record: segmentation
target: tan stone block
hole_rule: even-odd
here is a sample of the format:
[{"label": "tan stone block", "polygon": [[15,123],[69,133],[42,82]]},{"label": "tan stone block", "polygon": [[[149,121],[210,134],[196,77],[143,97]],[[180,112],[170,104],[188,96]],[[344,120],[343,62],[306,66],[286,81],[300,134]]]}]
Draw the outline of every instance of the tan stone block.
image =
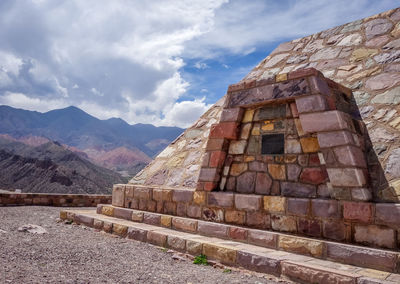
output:
[{"label": "tan stone block", "polygon": [[168,247],[169,247],[173,249],[179,251],[183,251],[184,253],[186,246],[186,240],[182,238],[173,236],[168,236],[167,241]]},{"label": "tan stone block", "polygon": [[352,62],[355,62],[360,61],[366,58],[371,57],[379,52],[378,51],[377,49],[372,49],[361,48],[354,50],[350,58],[351,63]]},{"label": "tan stone block", "polygon": [[241,130],[240,139],[246,139],[246,141],[249,137],[252,125],[251,123],[246,123],[248,124],[243,124]]},{"label": "tan stone block", "polygon": [[237,252],[236,250],[220,246],[219,245],[209,244],[208,245],[207,243],[203,245],[203,254],[212,259],[215,259],[221,261],[222,263],[229,264],[235,264],[236,260]]},{"label": "tan stone block", "polygon": [[245,220],[245,212],[241,211],[233,210],[226,210],[225,215],[225,222],[227,223],[240,224],[244,224]]},{"label": "tan stone block", "polygon": [[164,234],[159,232],[153,231],[148,231],[147,234],[147,241],[152,244],[163,247],[167,246],[166,245],[167,237],[168,236]]},{"label": "tan stone block", "polygon": [[113,233],[122,237],[125,237],[127,233],[128,229],[128,227],[127,226],[115,223],[114,222],[112,229]]},{"label": "tan stone block", "polygon": [[168,216],[162,215],[161,218],[161,226],[166,227],[171,227],[172,217],[173,216]]},{"label": "tan stone block", "polygon": [[318,152],[320,148],[318,143],[318,139],[314,137],[309,137],[305,138],[300,138],[300,142],[304,153],[309,153]]},{"label": "tan stone block", "polygon": [[297,118],[295,119],[294,120],[297,131],[297,134],[300,136],[306,135],[305,134],[301,124],[300,119]]},{"label": "tan stone block", "polygon": [[286,179],[286,172],[285,165],[275,164],[268,164],[268,170],[270,174],[273,179],[284,180]]},{"label": "tan stone block", "polygon": [[67,212],[62,210],[60,212],[60,219],[64,220],[67,219]]},{"label": "tan stone block", "polygon": [[308,239],[304,239],[295,237],[287,236],[279,236],[278,247],[286,251],[293,252],[305,255],[309,255],[315,257],[321,258],[323,253],[323,242]]},{"label": "tan stone block", "polygon": [[271,213],[284,213],[286,208],[286,199],[285,197],[277,196],[264,196],[264,210],[265,210]]},{"label": "tan stone block", "polygon": [[275,81],[278,82],[287,81],[288,77],[288,74],[287,73],[284,73],[276,75]]},{"label": "tan stone block", "polygon": [[194,255],[196,256],[201,254],[202,252],[202,248],[203,244],[199,242],[195,241],[187,240],[186,243],[186,252],[192,255]]},{"label": "tan stone block", "polygon": [[243,116],[242,123],[252,122],[253,120],[254,113],[254,109],[246,109],[246,110]]},{"label": "tan stone block", "polygon": [[286,162],[284,163],[295,163],[297,160],[297,155],[285,155],[284,161]]},{"label": "tan stone block", "polygon": [[354,242],[370,245],[388,248],[395,248],[396,244],[396,238],[395,240],[396,233],[394,230],[386,227],[382,227],[374,225],[365,226],[361,225],[356,225],[354,228]]},{"label": "tan stone block", "polygon": [[238,140],[234,141],[234,140],[230,142],[229,150],[229,154],[243,154],[246,146],[247,145],[247,141],[245,140]]},{"label": "tan stone block", "polygon": [[247,171],[248,167],[248,164],[246,163],[235,163],[231,165],[230,174],[233,176],[238,176],[244,172]]},{"label": "tan stone block", "polygon": [[101,214],[108,216],[114,216],[114,208],[110,206],[103,206],[101,212]]},{"label": "tan stone block", "polygon": [[206,196],[206,192],[199,191],[195,191],[193,195],[193,200],[195,204],[201,205],[205,204]]},{"label": "tan stone block", "polygon": [[377,270],[365,268],[366,269],[364,269],[357,271],[357,273],[363,276],[376,279],[384,280],[392,273]]},{"label": "tan stone block", "polygon": [[295,217],[289,216],[275,215],[271,215],[271,228],[277,231],[290,232],[297,232],[297,228],[296,221]]},{"label": "tan stone block", "polygon": [[143,222],[143,212],[132,212],[132,221],[137,222]]},{"label": "tan stone block", "polygon": [[260,135],[260,125],[256,124],[258,125],[254,125],[252,131],[251,130],[251,135]]},{"label": "tan stone block", "polygon": [[255,157],[253,156],[245,156],[244,158],[244,162],[251,162],[255,160]]},{"label": "tan stone block", "polygon": [[122,207],[124,206],[125,198],[125,185],[119,184],[113,186],[112,199],[112,205],[115,206]]}]

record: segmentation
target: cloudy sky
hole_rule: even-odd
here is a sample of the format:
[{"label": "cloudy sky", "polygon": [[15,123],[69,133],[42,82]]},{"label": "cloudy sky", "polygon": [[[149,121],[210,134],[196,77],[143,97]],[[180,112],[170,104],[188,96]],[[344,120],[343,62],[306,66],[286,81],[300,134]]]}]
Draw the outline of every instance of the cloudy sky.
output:
[{"label": "cloudy sky", "polygon": [[398,0],[278,0],[231,0],[182,0],[178,1],[158,0],[145,1],[140,0],[0,0],[0,104],[42,112],[74,105],[99,118],[119,117],[130,123],[149,123],[160,125],[187,127],[214,103],[225,94],[228,85],[238,81],[281,42],[297,38],[397,7]]}]

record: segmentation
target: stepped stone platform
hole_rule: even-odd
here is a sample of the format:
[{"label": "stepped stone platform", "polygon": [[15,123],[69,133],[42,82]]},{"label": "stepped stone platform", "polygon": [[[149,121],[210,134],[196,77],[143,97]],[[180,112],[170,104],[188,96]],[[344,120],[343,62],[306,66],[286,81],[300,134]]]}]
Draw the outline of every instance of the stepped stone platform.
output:
[{"label": "stepped stone platform", "polygon": [[316,240],[278,233],[271,233],[254,229],[245,229],[236,226],[218,225],[214,223],[192,219],[104,205],[98,205],[97,210],[63,210],[60,214],[60,218],[71,220],[78,223],[134,240],[145,242],[194,255],[205,254],[211,259],[219,261],[224,264],[232,266],[239,266],[256,271],[270,274],[308,283],[396,283],[400,282],[400,274],[394,273],[399,271],[399,254],[384,250],[365,248],[333,242],[321,242]]},{"label": "stepped stone platform", "polygon": [[227,94],[223,97],[127,184],[114,185],[112,197],[112,206],[100,205],[97,211],[61,211],[61,217],[122,236],[196,254],[202,253],[227,264],[287,277],[304,283],[383,283],[400,282],[400,122],[400,9],[396,9],[280,45],[241,81],[228,87]]}]

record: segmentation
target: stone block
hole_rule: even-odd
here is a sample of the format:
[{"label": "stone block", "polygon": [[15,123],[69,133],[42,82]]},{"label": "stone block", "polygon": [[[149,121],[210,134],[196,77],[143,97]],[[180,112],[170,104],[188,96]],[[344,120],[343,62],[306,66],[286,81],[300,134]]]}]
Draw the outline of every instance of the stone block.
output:
[{"label": "stone block", "polygon": [[177,205],[176,215],[182,217],[186,217],[187,205],[186,203],[178,202]]},{"label": "stone block", "polygon": [[247,163],[235,163],[231,165],[230,174],[230,175],[234,176],[238,176],[247,171],[248,167]]},{"label": "stone block", "polygon": [[152,225],[159,226],[161,223],[161,215],[158,214],[148,213],[145,212],[143,215],[143,223],[149,224]]},{"label": "stone block", "polygon": [[391,272],[395,271],[396,265],[397,263],[398,253],[367,248],[363,248],[359,246],[354,246],[342,244],[332,243],[327,243],[327,257],[332,260],[347,264],[385,271]]},{"label": "stone block", "polygon": [[327,171],[322,167],[314,167],[312,168],[304,168],[301,173],[300,177],[300,181],[305,183],[309,183],[317,185],[321,184],[327,181],[328,177]]},{"label": "stone block", "polygon": [[296,197],[301,197],[305,198],[314,197],[316,196],[316,186],[314,185],[306,184],[291,182],[281,182],[281,192],[283,196]]},{"label": "stone block", "polygon": [[268,171],[270,175],[273,179],[280,180],[285,180],[286,178],[286,170],[285,165],[275,164],[268,164]]},{"label": "stone block", "polygon": [[201,218],[201,206],[195,205],[188,205],[187,208],[187,216],[193,218]]},{"label": "stone block", "polygon": [[174,217],[172,219],[172,226],[174,229],[189,232],[195,232],[197,231],[197,227],[198,221],[196,220],[182,218]]},{"label": "stone block", "polygon": [[349,131],[343,130],[339,131],[318,133],[317,135],[319,144],[321,148],[328,148],[337,146],[348,145],[354,145],[355,143],[352,135]]},{"label": "stone block", "polygon": [[123,185],[115,185],[113,186],[112,201],[112,205],[115,206],[122,207],[124,206],[125,196],[125,186]]},{"label": "stone block", "polygon": [[98,219],[94,219],[93,225],[93,229],[94,228],[98,230],[101,230],[103,227],[103,221],[97,220]]},{"label": "stone block", "polygon": [[286,199],[285,197],[277,196],[264,196],[263,201],[264,199],[264,210],[271,213],[284,213],[286,208]]},{"label": "stone block", "polygon": [[223,138],[227,139],[236,140],[238,137],[239,128],[239,124],[236,122],[221,122],[218,124],[214,124],[211,128],[209,137],[212,138]]},{"label": "stone block", "polygon": [[225,222],[228,223],[236,224],[241,225],[245,223],[245,212],[241,211],[231,210],[226,210],[225,213]]},{"label": "stone block", "polygon": [[239,154],[243,154],[245,150],[247,143],[247,141],[245,140],[232,140],[230,143],[229,150],[229,154],[237,155]]},{"label": "stone block", "polygon": [[74,221],[78,224],[83,224],[89,227],[93,227],[94,219],[93,217],[77,214],[75,214],[74,219]]},{"label": "stone block", "polygon": [[305,138],[300,138],[300,142],[302,149],[304,153],[311,153],[318,152],[320,148],[319,147],[318,141],[317,138],[313,137],[303,137]]},{"label": "stone block", "polygon": [[153,231],[148,231],[147,234],[147,242],[161,247],[166,247],[167,237],[168,236],[164,234],[159,232]]},{"label": "stone block", "polygon": [[187,240],[186,243],[186,252],[194,256],[198,256],[198,255],[202,254],[202,250],[203,244],[200,242],[189,240]]},{"label": "stone block", "polygon": [[126,236],[128,231],[128,227],[124,225],[116,223],[114,223],[112,229],[113,233],[119,236],[124,237]]},{"label": "stone block", "polygon": [[160,222],[161,226],[170,228],[172,223],[172,216],[161,215],[161,217]]},{"label": "stone block", "polygon": [[246,213],[246,225],[250,227],[261,228],[269,228],[270,226],[270,216],[263,212],[260,212],[250,211]]},{"label": "stone block", "polygon": [[283,118],[286,116],[286,107],[285,103],[280,105],[272,105],[274,106],[268,105],[260,108],[256,111],[254,119],[256,121],[270,120],[274,119]]},{"label": "stone block", "polygon": [[209,193],[208,194],[208,205],[210,206],[225,207],[229,208],[233,207],[233,204],[234,196],[232,193],[220,192],[211,192]]},{"label": "stone block", "polygon": [[366,159],[364,154],[362,150],[359,148],[354,146],[350,146],[346,145],[348,146],[344,146],[336,147],[333,150],[333,151],[336,157],[336,159],[341,165],[346,166],[352,166],[365,168],[367,167],[366,163]]},{"label": "stone block", "polygon": [[267,169],[267,164],[259,161],[253,161],[249,163],[249,169],[250,171],[263,172],[267,172],[268,168]]},{"label": "stone block", "polygon": [[132,239],[143,242],[146,242],[147,238],[147,230],[142,229],[138,228],[130,227],[128,228],[127,237],[130,239]]},{"label": "stone block", "polygon": [[153,189],[153,200],[158,201],[171,201],[172,199],[172,190],[160,189],[155,189],[157,188]]},{"label": "stone block", "polygon": [[350,234],[350,226],[345,224],[344,222],[327,220],[328,221],[323,221],[323,236],[326,238],[338,241],[344,241],[348,239]]},{"label": "stone block", "polygon": [[240,139],[248,140],[247,139],[249,138],[252,125],[251,123],[241,124]]},{"label": "stone block", "polygon": [[221,224],[201,221],[199,221],[198,224],[198,233],[207,236],[212,236],[222,238],[227,238],[228,236],[228,232],[229,226]]},{"label": "stone block", "polygon": [[206,192],[195,191],[193,194],[193,202],[196,204],[201,205],[205,204],[206,198]]},{"label": "stone block", "polygon": [[302,153],[302,150],[301,145],[298,139],[286,139],[285,144],[285,153],[290,154],[297,154]]},{"label": "stone block", "polygon": [[217,245],[205,243],[204,245],[203,243],[203,254],[210,258],[211,259],[219,260],[221,263],[225,264],[234,265],[236,262],[236,257],[237,253],[236,250],[224,247]]},{"label": "stone block", "polygon": [[219,222],[223,222],[224,220],[224,212],[222,209],[214,208],[210,208],[204,207],[203,210],[202,215],[202,219],[208,221]]},{"label": "stone block", "polygon": [[242,123],[246,123],[254,121],[253,120],[253,118],[255,110],[253,109],[245,109],[244,115],[243,116]]},{"label": "stone block", "polygon": [[250,270],[264,273],[271,274],[278,276],[280,275],[280,260],[264,255],[260,255],[247,252],[239,251],[237,254],[237,264],[240,266]]},{"label": "stone block", "polygon": [[312,95],[308,96],[300,97],[296,99],[296,103],[297,109],[299,114],[314,112],[323,111],[328,110],[328,105],[325,98],[321,95]]},{"label": "stone block", "polygon": [[365,245],[372,246],[382,247],[391,249],[395,248],[396,244],[396,240],[395,238],[396,234],[394,230],[389,228],[373,225],[364,226],[362,225],[355,225],[354,230],[354,241]]},{"label": "stone block", "polygon": [[323,255],[324,243],[321,241],[300,238],[298,237],[286,236],[280,235],[278,242],[278,247],[283,250],[290,252],[298,253],[304,255],[308,255],[313,257],[322,258]]},{"label": "stone block", "polygon": [[359,202],[345,202],[347,201],[343,202],[343,216],[346,220],[357,221],[361,222],[368,223],[372,222],[373,218],[373,207],[371,203]]},{"label": "stone block", "polygon": [[285,261],[281,263],[282,269],[282,275],[297,282],[304,283],[339,284],[356,284],[358,275],[352,274],[347,272],[335,270],[327,268],[322,268],[319,266],[314,266],[311,264],[297,262]]},{"label": "stone block", "polygon": [[298,232],[301,234],[314,237],[320,237],[322,233],[321,222],[322,221],[316,220],[304,219],[300,218],[298,221]]},{"label": "stone block", "polygon": [[339,205],[338,201],[334,200],[313,199],[311,202],[312,202],[312,215],[316,217],[329,218],[340,218],[340,214]]},{"label": "stone block", "polygon": [[272,184],[272,180],[270,176],[266,173],[264,173],[260,172],[256,174],[256,176],[255,193],[267,195],[268,194],[270,194]]},{"label": "stone block", "polygon": [[172,200],[175,202],[192,202],[193,198],[193,191],[187,190],[173,190]]},{"label": "stone block", "polygon": [[143,222],[143,214],[144,216],[143,212],[137,212],[133,211],[132,214],[132,221],[137,222]]},{"label": "stone block", "polygon": [[101,210],[101,214],[108,216],[109,216],[113,217],[114,215],[114,207],[108,206],[102,206]]},{"label": "stone block", "polygon": [[237,177],[236,191],[242,193],[253,193],[255,189],[256,177],[256,173],[254,172],[246,172]]},{"label": "stone block", "polygon": [[134,195],[136,199],[149,200],[153,199],[152,198],[152,190],[153,189],[149,188],[136,187],[134,191]]},{"label": "stone block", "polygon": [[202,182],[209,182],[207,181],[213,182],[218,181],[220,177],[218,168],[201,168],[199,176],[199,181]]},{"label": "stone block", "polygon": [[367,181],[367,180],[364,173],[361,169],[355,168],[327,168],[329,179],[332,185],[338,187],[362,187],[366,185]]},{"label": "stone block", "polygon": [[288,164],[287,167],[287,176],[289,181],[297,181],[300,174],[302,168],[299,165],[295,164]]},{"label": "stone block", "polygon": [[299,114],[302,129],[307,133],[321,132],[328,131],[343,130],[352,129],[348,115],[340,111],[335,110],[329,111],[318,113]]},{"label": "stone block", "polygon": [[330,96],[331,95],[331,91],[328,84],[327,84],[326,80],[325,80],[319,76],[311,76],[309,79],[311,91],[312,94],[321,94],[326,96]]},{"label": "stone block", "polygon": [[400,226],[400,204],[376,204],[376,222],[382,224],[392,224],[398,226]]},{"label": "stone block", "polygon": [[258,210],[261,208],[262,200],[262,196],[250,195],[240,194],[236,194],[235,197],[235,208],[239,210],[254,211]]},{"label": "stone block", "polygon": [[182,238],[174,236],[168,236],[167,239],[167,245],[168,247],[178,251],[185,252],[186,250],[186,240]]},{"label": "stone block", "polygon": [[226,152],[222,151],[214,151],[212,152],[211,153],[209,162],[209,166],[213,168],[221,168],[223,165],[225,160],[226,154]]},{"label": "stone block", "polygon": [[287,201],[287,211],[290,215],[291,214],[299,216],[305,216],[309,214],[310,206],[310,200],[308,199],[292,198],[288,198]]},{"label": "stone block", "polygon": [[114,208],[114,217],[128,220],[132,220],[132,210],[128,209],[120,208]]},{"label": "stone block", "polygon": [[244,228],[236,227],[229,227],[228,235],[230,239],[234,240],[243,241],[247,240],[248,230]]},{"label": "stone block", "polygon": [[244,110],[243,108],[229,108],[227,109],[223,109],[220,121],[223,122],[237,122],[241,121],[243,116]]},{"label": "stone block", "polygon": [[217,139],[213,139],[209,138],[207,142],[206,151],[210,151],[225,150],[228,144],[228,140],[227,140],[223,138]]},{"label": "stone block", "polygon": [[264,247],[275,249],[277,248],[277,245],[278,235],[275,233],[265,231],[257,230],[252,229],[248,231],[248,240],[249,244],[252,244]]},{"label": "stone block", "polygon": [[372,198],[372,194],[370,190],[371,189],[365,188],[353,188],[355,189],[351,189],[351,194],[353,202],[354,201],[370,201]]},{"label": "stone block", "polygon": [[275,215],[271,215],[271,226],[273,230],[287,232],[293,232],[293,233],[297,231],[296,220],[294,217],[288,216]]}]

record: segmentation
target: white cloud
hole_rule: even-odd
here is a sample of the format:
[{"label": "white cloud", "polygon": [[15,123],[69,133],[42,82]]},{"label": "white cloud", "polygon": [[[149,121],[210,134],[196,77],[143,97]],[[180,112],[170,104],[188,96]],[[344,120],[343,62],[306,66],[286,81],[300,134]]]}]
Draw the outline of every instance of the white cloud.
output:
[{"label": "white cloud", "polygon": [[206,63],[202,62],[196,62],[194,65],[195,68],[200,69],[205,69],[210,68]]},{"label": "white cloud", "polygon": [[49,99],[42,99],[37,97],[35,98],[29,97],[25,94],[19,93],[6,92],[5,94],[0,96],[0,105],[8,105],[16,108],[20,108],[28,110],[43,112],[46,112],[50,110],[64,108],[68,106],[68,104],[65,100],[59,99],[47,100]]}]

